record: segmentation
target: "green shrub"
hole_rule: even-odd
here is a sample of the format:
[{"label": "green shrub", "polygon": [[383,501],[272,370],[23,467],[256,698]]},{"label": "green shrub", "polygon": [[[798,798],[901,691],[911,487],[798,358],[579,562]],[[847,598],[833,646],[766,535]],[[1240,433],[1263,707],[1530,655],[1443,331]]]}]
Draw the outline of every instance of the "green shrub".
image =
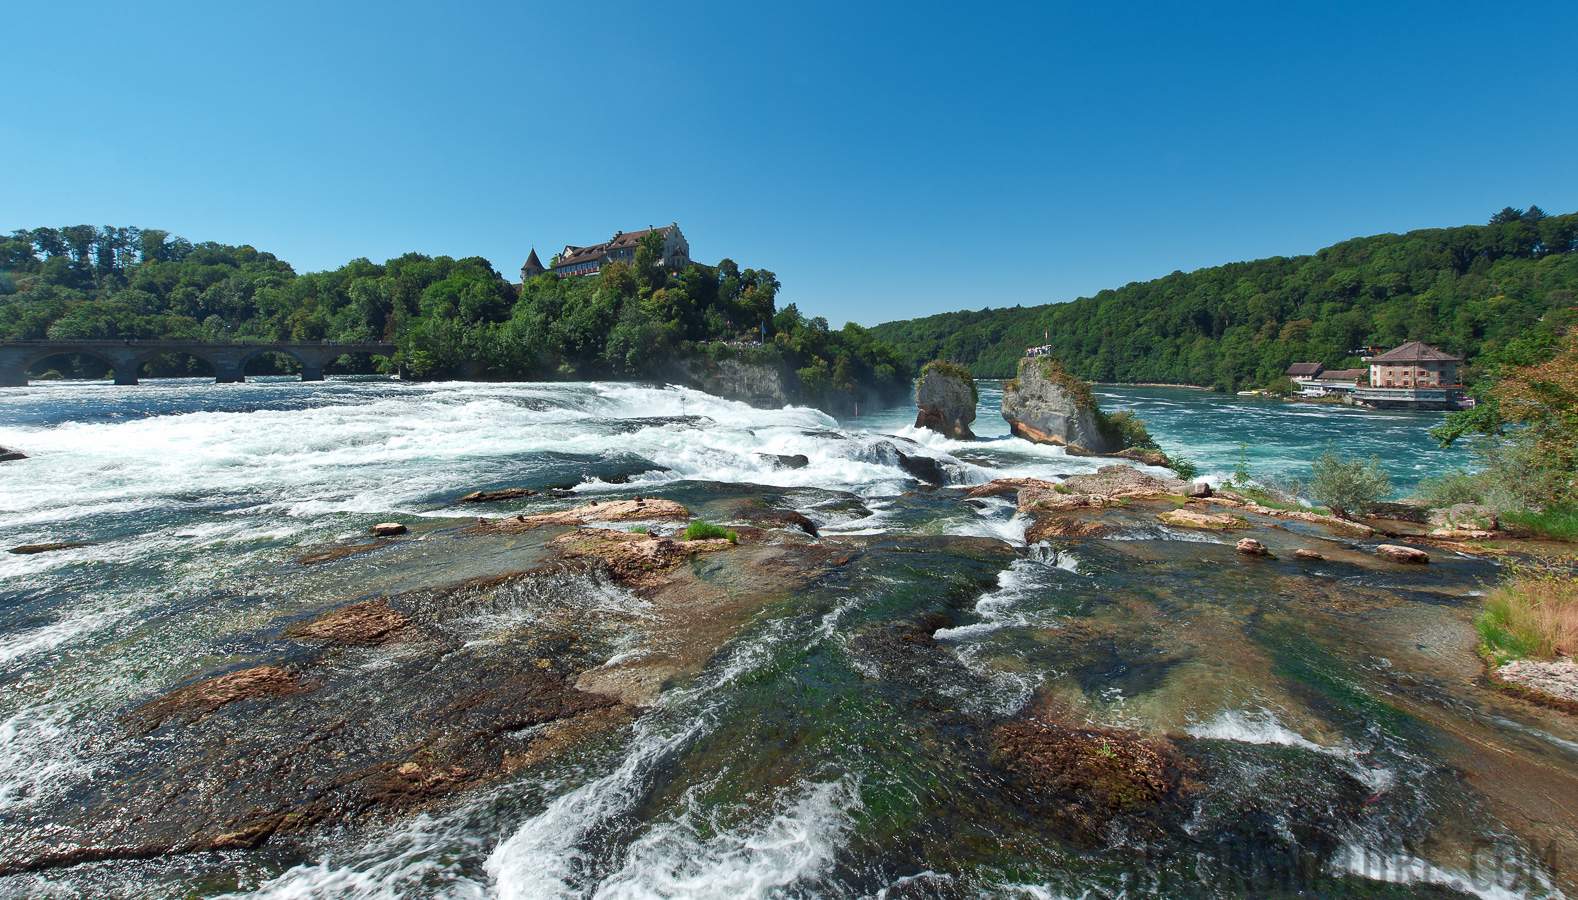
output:
[{"label": "green shrub", "polygon": [[1125,409],[1109,415],[1102,413],[1098,407],[1095,411],[1098,429],[1106,440],[1118,449],[1138,448],[1152,450],[1157,449],[1157,444],[1148,431],[1146,423],[1131,411]]},{"label": "green shrub", "polygon": [[1252,478],[1250,463],[1250,456],[1247,442],[1241,442],[1232,480],[1232,484],[1236,487],[1243,487],[1248,485]]},{"label": "green shrub", "polygon": [[1434,508],[1445,508],[1464,503],[1483,503],[1483,484],[1479,476],[1460,469],[1455,469],[1443,475],[1422,479],[1417,486],[1416,497]]},{"label": "green shrub", "polygon": [[1391,493],[1391,481],[1377,456],[1364,461],[1341,454],[1334,449],[1327,449],[1312,462],[1308,490],[1315,501],[1328,508],[1335,515],[1345,518],[1366,514]]},{"label": "green shrub", "polygon": [[1176,476],[1182,480],[1193,481],[1198,474],[1198,465],[1191,459],[1181,454],[1167,456],[1166,466],[1173,470]]},{"label": "green shrub", "polygon": [[684,540],[690,541],[695,540],[726,539],[732,543],[737,543],[737,533],[701,519],[695,519],[687,527],[683,536]]},{"label": "green shrub", "polygon": [[1554,500],[1559,501],[1567,496],[1569,473],[1564,471],[1531,440],[1515,438],[1506,440],[1486,439],[1475,443],[1474,452],[1483,466],[1477,478],[1485,504],[1498,511],[1516,511],[1540,508]]},{"label": "green shrub", "polygon": [[639,525],[631,528],[629,533],[638,534],[650,534],[649,526]]}]

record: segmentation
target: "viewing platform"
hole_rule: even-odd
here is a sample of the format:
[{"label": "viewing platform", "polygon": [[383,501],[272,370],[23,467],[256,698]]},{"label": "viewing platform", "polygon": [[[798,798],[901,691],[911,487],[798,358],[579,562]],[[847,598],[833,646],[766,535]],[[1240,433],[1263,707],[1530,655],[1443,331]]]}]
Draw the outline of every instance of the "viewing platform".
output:
[{"label": "viewing platform", "polygon": [[1351,392],[1351,402],[1357,405],[1386,409],[1450,410],[1463,408],[1463,386],[1459,385],[1418,387],[1386,387],[1358,386]]},{"label": "viewing platform", "polygon": [[154,358],[169,353],[182,353],[205,362],[214,368],[216,384],[244,382],[246,365],[257,356],[267,353],[279,353],[293,358],[301,364],[301,381],[322,381],[324,367],[343,355],[359,353],[390,355],[397,349],[395,344],[386,342],[213,341],[169,339],[142,340],[132,339],[95,340],[56,340],[0,341],[0,387],[27,386],[29,368],[49,357],[60,355],[80,355],[98,359],[111,367],[116,385],[137,385],[141,367]]}]

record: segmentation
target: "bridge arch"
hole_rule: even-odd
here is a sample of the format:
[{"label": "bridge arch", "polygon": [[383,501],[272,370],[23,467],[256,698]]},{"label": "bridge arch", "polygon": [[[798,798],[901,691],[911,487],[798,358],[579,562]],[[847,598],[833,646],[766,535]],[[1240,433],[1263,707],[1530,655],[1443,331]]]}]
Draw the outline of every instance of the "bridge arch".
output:
[{"label": "bridge arch", "polygon": [[105,365],[109,373],[113,373],[116,384],[136,384],[140,364],[128,354],[117,354],[100,351],[90,347],[74,347],[70,348],[42,348],[22,356],[17,367],[17,373],[26,384],[28,373],[38,364],[54,357],[67,357],[80,356],[97,360]]},{"label": "bridge arch", "polygon": [[[237,365],[238,372],[244,381],[247,368],[262,357],[273,355],[286,357],[294,361],[299,368],[303,380],[322,380],[322,366],[315,355],[287,345],[276,345],[254,348],[240,359]],[[316,377],[310,377],[311,373],[316,373]],[[291,374],[287,371],[283,374]]]},{"label": "bridge arch", "polygon": [[39,374],[35,369],[53,369],[63,372],[74,370],[79,374],[83,373],[84,367],[79,363],[77,357],[93,360],[104,365],[106,372],[95,375],[88,371],[87,378],[99,377],[115,370],[115,362],[97,353],[68,351],[61,350],[44,352],[33,354],[20,361],[19,366],[21,371],[31,379]]},{"label": "bridge arch", "polygon": [[[137,357],[134,364],[137,377],[212,377],[217,374],[219,367],[215,359],[210,355],[195,347],[173,347],[143,353]],[[201,362],[206,366],[207,371],[189,371],[182,374],[163,370],[173,369],[177,357],[184,357]]]}]

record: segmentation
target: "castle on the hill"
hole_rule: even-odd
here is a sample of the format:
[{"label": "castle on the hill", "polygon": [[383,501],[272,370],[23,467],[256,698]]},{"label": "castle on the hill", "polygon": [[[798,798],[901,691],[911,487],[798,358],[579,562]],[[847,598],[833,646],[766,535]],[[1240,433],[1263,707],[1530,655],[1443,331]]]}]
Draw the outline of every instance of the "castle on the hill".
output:
[{"label": "castle on the hill", "polygon": [[550,261],[550,267],[544,268],[533,248],[521,272],[523,283],[533,277],[548,271],[560,277],[596,275],[604,264],[618,260],[632,262],[642,238],[655,232],[663,236],[664,242],[661,256],[656,265],[676,271],[690,264],[689,244],[675,222],[671,225],[634,232],[618,232],[606,242],[583,247],[568,245]]}]

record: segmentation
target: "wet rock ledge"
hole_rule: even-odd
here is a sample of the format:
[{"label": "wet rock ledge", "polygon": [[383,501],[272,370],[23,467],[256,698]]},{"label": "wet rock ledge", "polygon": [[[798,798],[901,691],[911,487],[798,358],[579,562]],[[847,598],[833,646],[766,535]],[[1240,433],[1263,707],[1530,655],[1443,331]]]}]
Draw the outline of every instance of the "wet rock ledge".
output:
[{"label": "wet rock ledge", "polygon": [[[35,811],[38,826],[0,853],[0,874],[43,870],[90,861],[287,844],[323,825],[384,822],[526,770],[562,765],[618,745],[623,726],[668,686],[693,677],[763,604],[782,602],[852,557],[852,551],[815,542],[800,532],[736,526],[736,539],[693,540],[595,527],[600,522],[682,523],[690,512],[673,501],[649,498],[587,505],[572,510],[482,523],[448,533],[457,553],[505,539],[543,564],[512,574],[339,604],[307,616],[274,622],[249,642],[265,649],[250,659],[191,677],[123,710],[110,740],[106,772]],[[645,654],[618,653],[635,645]]]}]

